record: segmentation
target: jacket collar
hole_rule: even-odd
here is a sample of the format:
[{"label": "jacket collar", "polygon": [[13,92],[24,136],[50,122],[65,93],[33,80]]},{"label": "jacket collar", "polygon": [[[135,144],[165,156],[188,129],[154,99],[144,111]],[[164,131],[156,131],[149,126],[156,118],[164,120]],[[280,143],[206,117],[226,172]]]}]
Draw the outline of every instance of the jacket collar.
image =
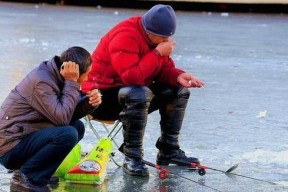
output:
[{"label": "jacket collar", "polygon": [[54,56],[50,61],[48,61],[49,64],[47,65],[50,65],[53,72],[56,78],[62,83],[64,83],[64,79],[62,75],[60,73],[60,68],[62,64],[60,62],[60,58],[58,56]]}]

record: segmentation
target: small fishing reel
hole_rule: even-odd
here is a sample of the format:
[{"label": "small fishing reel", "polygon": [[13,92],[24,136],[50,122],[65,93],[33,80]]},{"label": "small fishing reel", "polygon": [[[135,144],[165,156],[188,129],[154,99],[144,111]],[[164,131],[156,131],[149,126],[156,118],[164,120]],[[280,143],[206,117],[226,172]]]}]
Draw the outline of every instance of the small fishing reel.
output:
[{"label": "small fishing reel", "polygon": [[165,180],[169,175],[169,170],[167,169],[162,168],[162,170],[161,168],[158,174],[158,175],[161,180]]},{"label": "small fishing reel", "polygon": [[200,176],[204,176],[206,174],[206,170],[203,168],[202,168],[198,170],[198,173]]},{"label": "small fishing reel", "polygon": [[203,168],[192,166],[188,168],[188,170],[195,171],[197,171],[200,176],[204,176],[206,174],[206,170]]}]

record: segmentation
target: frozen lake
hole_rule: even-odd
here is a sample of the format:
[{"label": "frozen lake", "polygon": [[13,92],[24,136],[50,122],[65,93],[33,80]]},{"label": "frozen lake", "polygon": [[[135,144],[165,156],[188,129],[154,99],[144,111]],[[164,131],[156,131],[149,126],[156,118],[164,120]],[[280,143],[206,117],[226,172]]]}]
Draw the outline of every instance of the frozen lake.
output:
[{"label": "frozen lake", "polygon": [[[238,14],[177,11],[177,30],[174,38],[177,43],[173,58],[177,66],[193,74],[206,83],[204,89],[191,89],[191,96],[184,120],[180,143],[186,154],[199,157],[204,165],[224,171],[236,163],[241,163],[235,173],[263,180],[277,183],[278,185],[271,184],[237,176],[228,177],[224,174],[210,170],[202,177],[183,168],[170,167],[172,171],[198,182],[223,191],[241,192],[246,191],[258,192],[288,191],[288,118],[286,110],[288,106],[287,100],[288,96],[288,16],[276,14]],[[71,46],[81,46],[92,52],[103,34],[120,21],[131,16],[144,14],[145,10],[95,7],[77,7],[30,4],[17,4],[0,2],[0,103],[1,103],[12,88],[33,68],[43,60],[51,58]],[[214,191],[204,186],[172,175],[166,181],[161,181],[157,176],[157,170],[149,168],[151,175],[147,179],[127,176],[111,162],[108,168],[108,179],[103,186],[94,188],[90,186],[67,186],[64,181],[54,191],[155,191],[163,192],[179,191]],[[154,145],[160,133],[158,112],[150,114],[145,136],[145,159],[155,163],[157,151]],[[10,176],[4,167],[0,166],[0,191],[9,191]],[[89,151],[97,141],[88,128],[85,137],[81,142],[83,151]],[[117,140],[121,141],[121,133]]]}]

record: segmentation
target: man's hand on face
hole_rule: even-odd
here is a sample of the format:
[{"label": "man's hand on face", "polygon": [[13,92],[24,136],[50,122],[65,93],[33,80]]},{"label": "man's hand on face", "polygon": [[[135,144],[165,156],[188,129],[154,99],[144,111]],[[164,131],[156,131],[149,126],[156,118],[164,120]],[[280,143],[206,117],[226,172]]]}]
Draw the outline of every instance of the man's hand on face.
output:
[{"label": "man's hand on face", "polygon": [[176,46],[176,41],[166,41],[168,42],[163,42],[159,43],[155,49],[158,51],[159,51],[160,55],[163,56],[170,56],[172,53],[174,49],[175,44]]},{"label": "man's hand on face", "polygon": [[69,61],[67,62],[63,62],[63,63],[60,70],[60,74],[62,75],[65,80],[69,80],[77,82],[77,81],[79,77],[79,65],[74,62]]}]

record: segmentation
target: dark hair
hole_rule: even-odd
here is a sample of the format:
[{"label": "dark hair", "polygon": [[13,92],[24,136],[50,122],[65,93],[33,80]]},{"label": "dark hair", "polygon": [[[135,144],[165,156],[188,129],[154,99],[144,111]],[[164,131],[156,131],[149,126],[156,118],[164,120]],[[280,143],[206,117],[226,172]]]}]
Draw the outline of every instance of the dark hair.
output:
[{"label": "dark hair", "polygon": [[76,47],[71,47],[69,48],[61,54],[60,58],[60,62],[62,63],[64,62],[71,61],[77,63],[79,66],[79,73],[80,75],[86,72],[90,66],[92,62],[91,56],[89,52],[85,49],[84,48],[75,46]]}]

